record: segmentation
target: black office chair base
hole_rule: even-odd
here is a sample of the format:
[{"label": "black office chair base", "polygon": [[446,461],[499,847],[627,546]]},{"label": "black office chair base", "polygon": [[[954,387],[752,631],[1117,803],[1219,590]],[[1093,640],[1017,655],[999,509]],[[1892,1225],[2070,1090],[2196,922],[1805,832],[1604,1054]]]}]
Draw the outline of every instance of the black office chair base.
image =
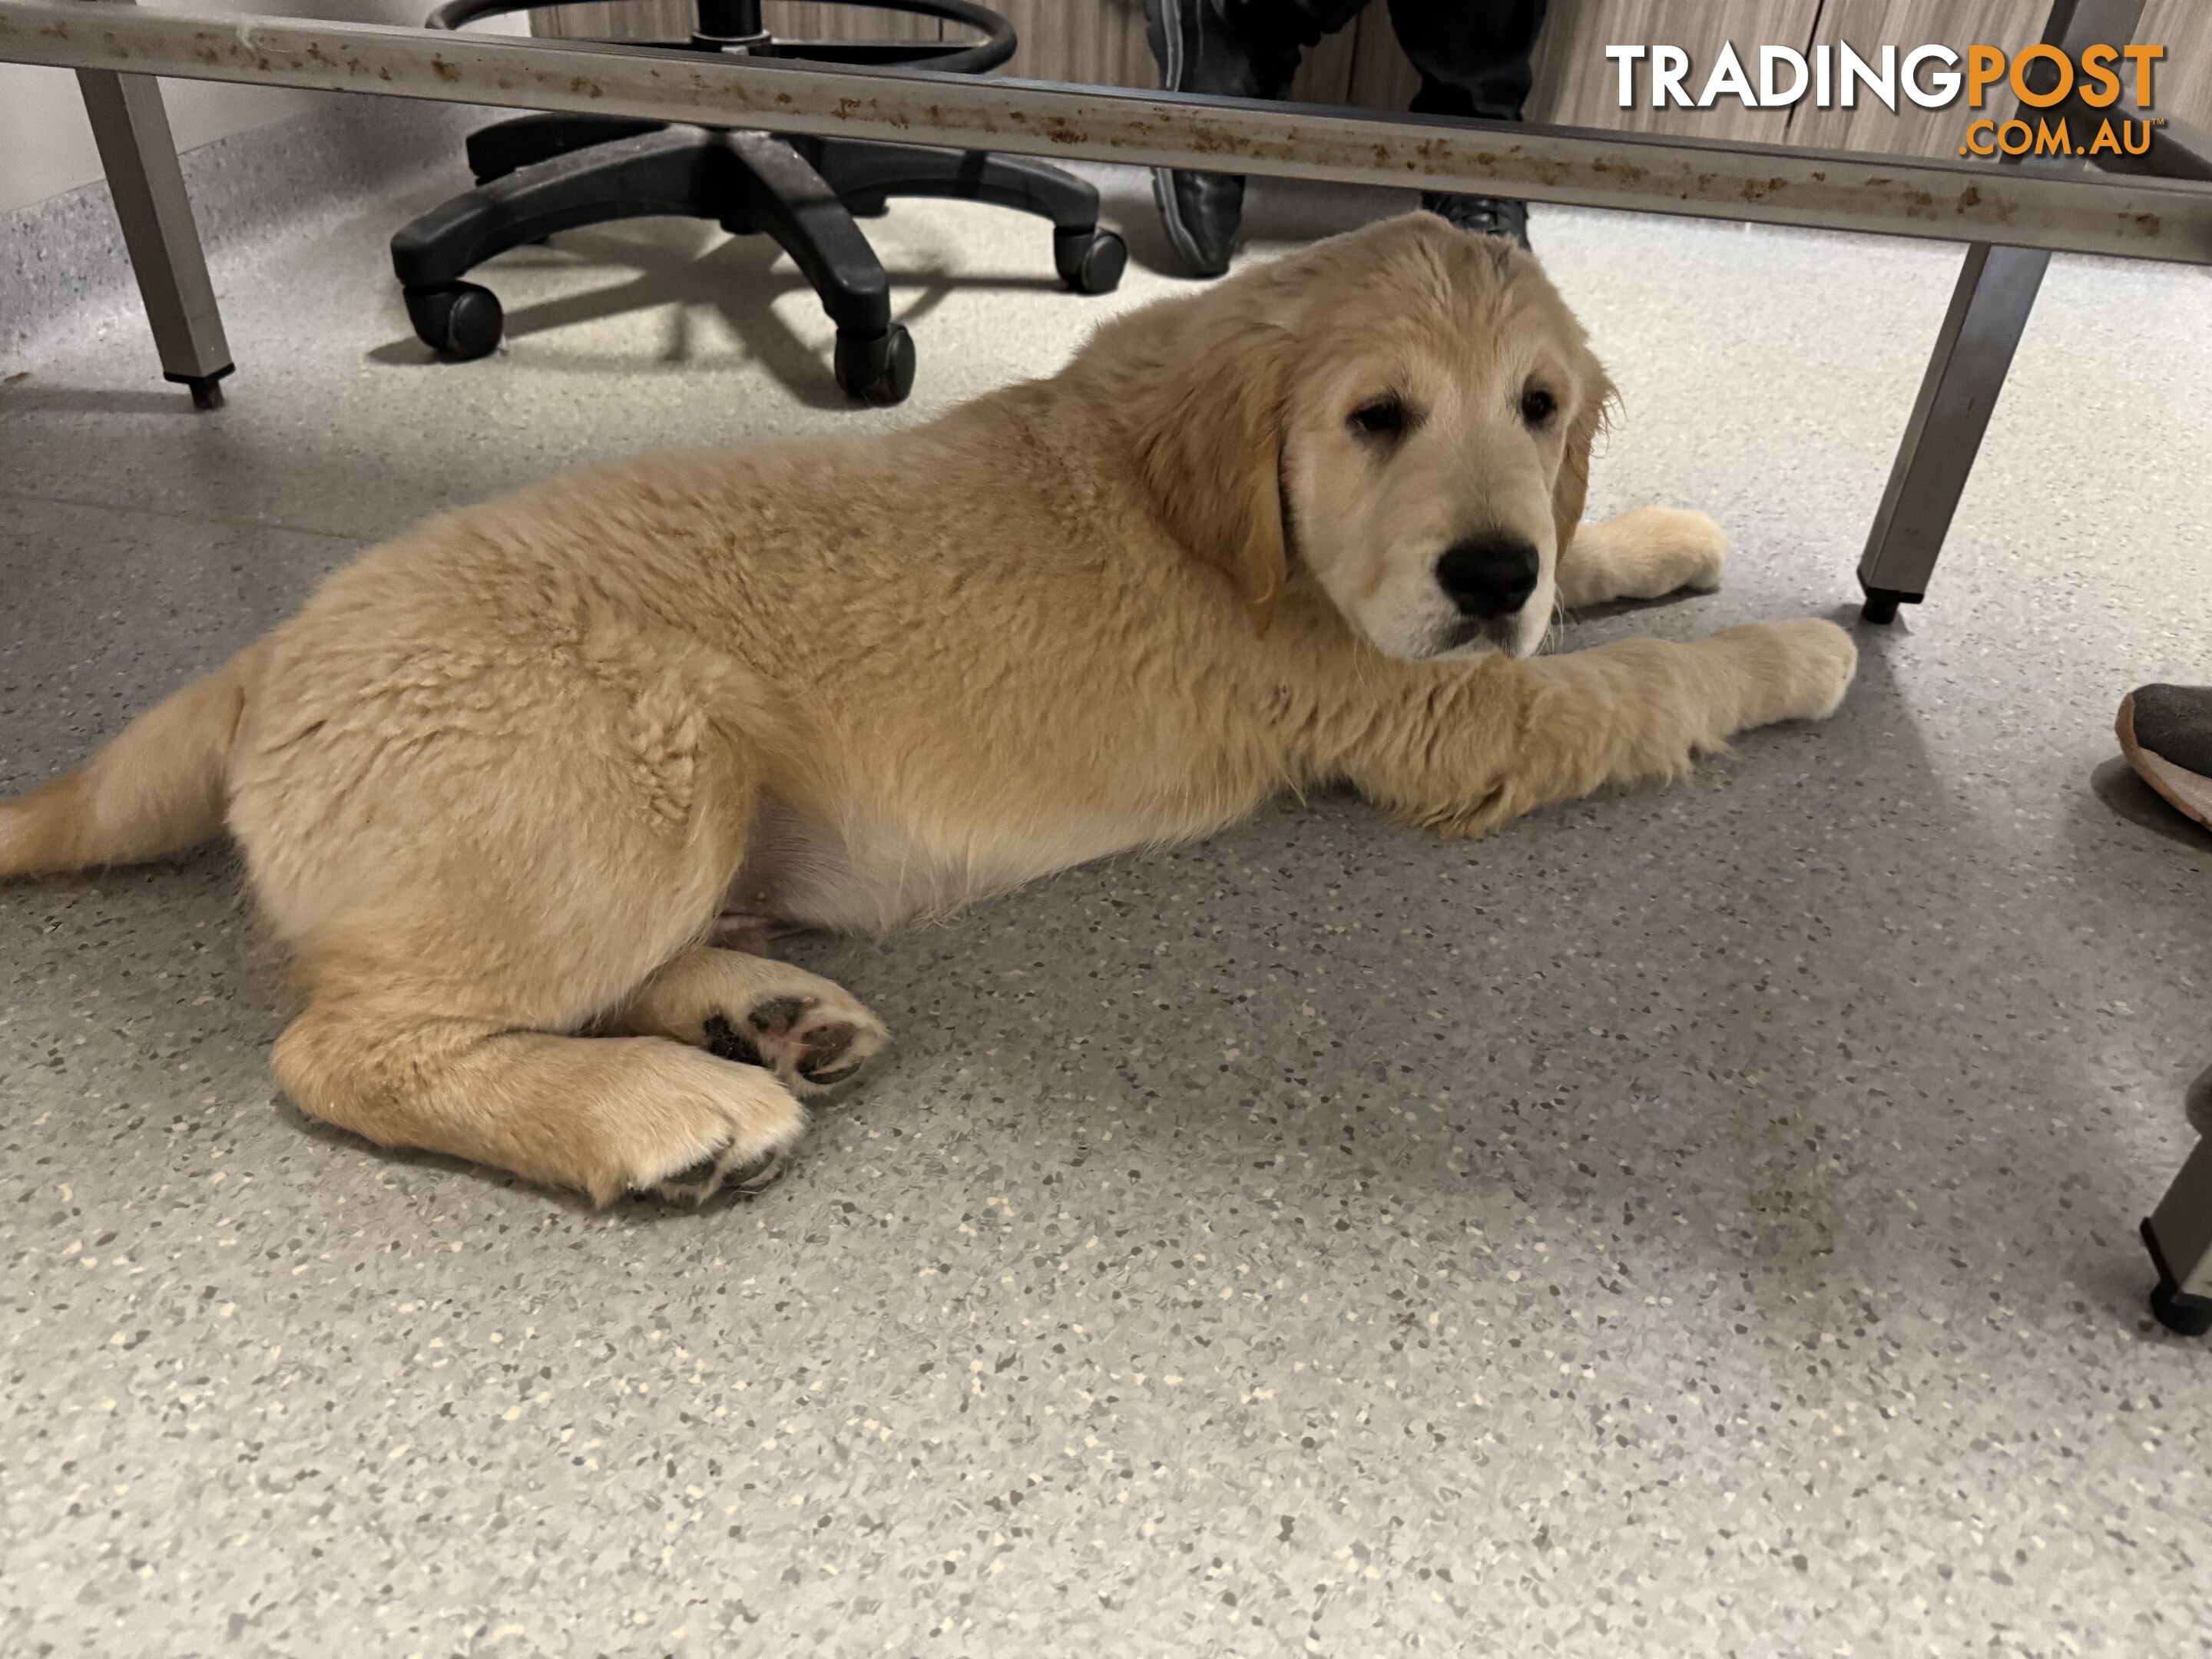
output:
[{"label": "black office chair base", "polygon": [[1117,288],[1127,266],[1127,252],[1122,239],[1113,232],[1089,229],[1054,230],[1054,265],[1062,280],[1074,291],[1091,295],[1109,293]]},{"label": "black office chair base", "polygon": [[393,237],[392,258],[417,337],[442,356],[463,361],[495,350],[504,327],[497,297],[465,276],[500,252],[585,225],[661,214],[711,220],[733,234],[764,233],[775,238],[814,287],[836,329],[836,378],[848,395],[875,405],[902,402],[914,383],[914,342],[891,319],[888,278],[854,217],[884,211],[890,197],[938,196],[990,203],[1039,215],[1053,222],[1054,270],[1077,292],[1107,293],[1119,283],[1127,257],[1121,238],[1097,227],[1098,193],[1088,184],[1045,162],[985,153],[563,116],[528,116],[483,130],[468,142],[478,187],[417,219]]},{"label": "black office chair base", "polygon": [[441,287],[405,289],[404,293],[410,319],[420,339],[443,356],[457,361],[471,361],[493,353],[504,336],[503,307],[492,291],[475,283],[458,283]]},{"label": "black office chair base", "polygon": [[841,331],[836,338],[833,368],[838,384],[848,394],[872,405],[888,406],[902,402],[910,392],[915,374],[916,356],[910,333],[902,325],[894,323],[881,337],[857,337]]}]

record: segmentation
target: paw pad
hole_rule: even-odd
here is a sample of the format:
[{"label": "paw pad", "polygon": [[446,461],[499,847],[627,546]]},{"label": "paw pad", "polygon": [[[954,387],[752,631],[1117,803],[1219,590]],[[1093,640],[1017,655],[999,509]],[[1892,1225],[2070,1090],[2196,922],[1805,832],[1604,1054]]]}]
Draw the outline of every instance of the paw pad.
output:
[{"label": "paw pad", "polygon": [[720,1161],[727,1150],[727,1143],[684,1167],[665,1176],[648,1188],[639,1189],[641,1195],[655,1197],[665,1202],[690,1206],[701,1205],[716,1191],[725,1178]]},{"label": "paw pad", "polygon": [[827,1084],[854,1068],[880,1045],[880,1031],[864,1025],[866,1018],[827,1007],[817,998],[785,994],[754,1005],[739,1021],[719,1012],[702,1021],[703,1047],[720,1058],[766,1068],[811,1084]]},{"label": "paw pad", "polygon": [[787,1164],[784,1152],[773,1152],[750,1163],[726,1163],[731,1146],[726,1144],[647,1187],[635,1189],[635,1195],[687,1207],[698,1207],[725,1188],[748,1195],[761,1192],[780,1177]]},{"label": "paw pad", "polygon": [[760,1048],[747,1034],[739,1031],[727,1016],[718,1012],[707,1018],[702,1024],[706,1050],[719,1058],[740,1063],[760,1066],[766,1064]]},{"label": "paw pad", "polygon": [[766,1036],[785,1037],[815,1005],[812,999],[794,995],[784,995],[768,1000],[754,1006],[745,1018],[753,1030]]}]

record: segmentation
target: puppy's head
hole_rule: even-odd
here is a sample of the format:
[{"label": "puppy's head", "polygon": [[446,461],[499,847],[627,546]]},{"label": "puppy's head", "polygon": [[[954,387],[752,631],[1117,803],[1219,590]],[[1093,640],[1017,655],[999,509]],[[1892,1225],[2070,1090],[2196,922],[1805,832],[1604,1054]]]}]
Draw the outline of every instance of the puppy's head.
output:
[{"label": "puppy's head", "polygon": [[1580,327],[1532,258],[1504,242],[1468,235],[1431,215],[1411,214],[1380,222],[1234,276],[1202,295],[1124,319],[1103,337],[1146,484],[1171,535],[1231,580],[1259,630],[1267,628],[1296,560],[1351,627],[1386,653],[1406,659],[1535,649],[1554,607],[1556,561],[1582,515],[1589,450],[1613,392]]}]

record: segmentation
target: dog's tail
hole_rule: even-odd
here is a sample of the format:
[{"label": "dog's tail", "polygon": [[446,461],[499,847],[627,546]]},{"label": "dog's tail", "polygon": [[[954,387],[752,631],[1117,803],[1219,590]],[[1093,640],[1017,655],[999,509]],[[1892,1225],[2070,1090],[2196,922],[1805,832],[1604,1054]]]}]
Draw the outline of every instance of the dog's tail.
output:
[{"label": "dog's tail", "polygon": [[147,860],[194,847],[221,829],[226,804],[228,755],[240,718],[258,677],[264,648],[258,643],[137,719],[85,764],[15,801],[0,801],[0,879]]}]

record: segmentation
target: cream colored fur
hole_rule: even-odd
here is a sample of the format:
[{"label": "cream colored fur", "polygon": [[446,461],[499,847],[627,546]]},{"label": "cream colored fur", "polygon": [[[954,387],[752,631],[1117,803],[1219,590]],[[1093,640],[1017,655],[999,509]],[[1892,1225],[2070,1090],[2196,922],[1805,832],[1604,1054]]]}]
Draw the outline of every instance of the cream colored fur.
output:
[{"label": "cream colored fur", "polygon": [[[1579,529],[1589,447],[1611,391],[1571,316],[1527,256],[1409,215],[1113,321],[1057,376],[1007,388],[900,434],[647,459],[583,473],[429,522],[333,576],[293,621],[134,724],[82,769],[0,810],[0,877],[155,856],[228,827],[306,1002],[276,1047],[276,1072],[303,1109],[382,1144],[454,1153],[607,1200],[635,1189],[694,1197],[781,1156],[804,1127],[797,1091],[844,1075],[883,1045],[883,1026],[839,987],[724,943],[792,926],[874,931],[933,915],[1100,854],[1207,835],[1282,790],[1344,780],[1404,822],[1462,836],[1607,784],[1672,777],[1742,728],[1832,712],[1855,669],[1850,639],[1819,620],[1743,625],[1692,646],[1645,641],[1531,659],[1558,600],[1577,605],[1717,582],[1725,542],[1702,515],[1650,509]],[[1487,532],[1522,535],[1541,550],[1540,588],[1499,641],[1449,646],[1455,611],[1434,580],[1442,549]],[[1419,416],[1379,443],[1349,417],[1382,393]]]}]

